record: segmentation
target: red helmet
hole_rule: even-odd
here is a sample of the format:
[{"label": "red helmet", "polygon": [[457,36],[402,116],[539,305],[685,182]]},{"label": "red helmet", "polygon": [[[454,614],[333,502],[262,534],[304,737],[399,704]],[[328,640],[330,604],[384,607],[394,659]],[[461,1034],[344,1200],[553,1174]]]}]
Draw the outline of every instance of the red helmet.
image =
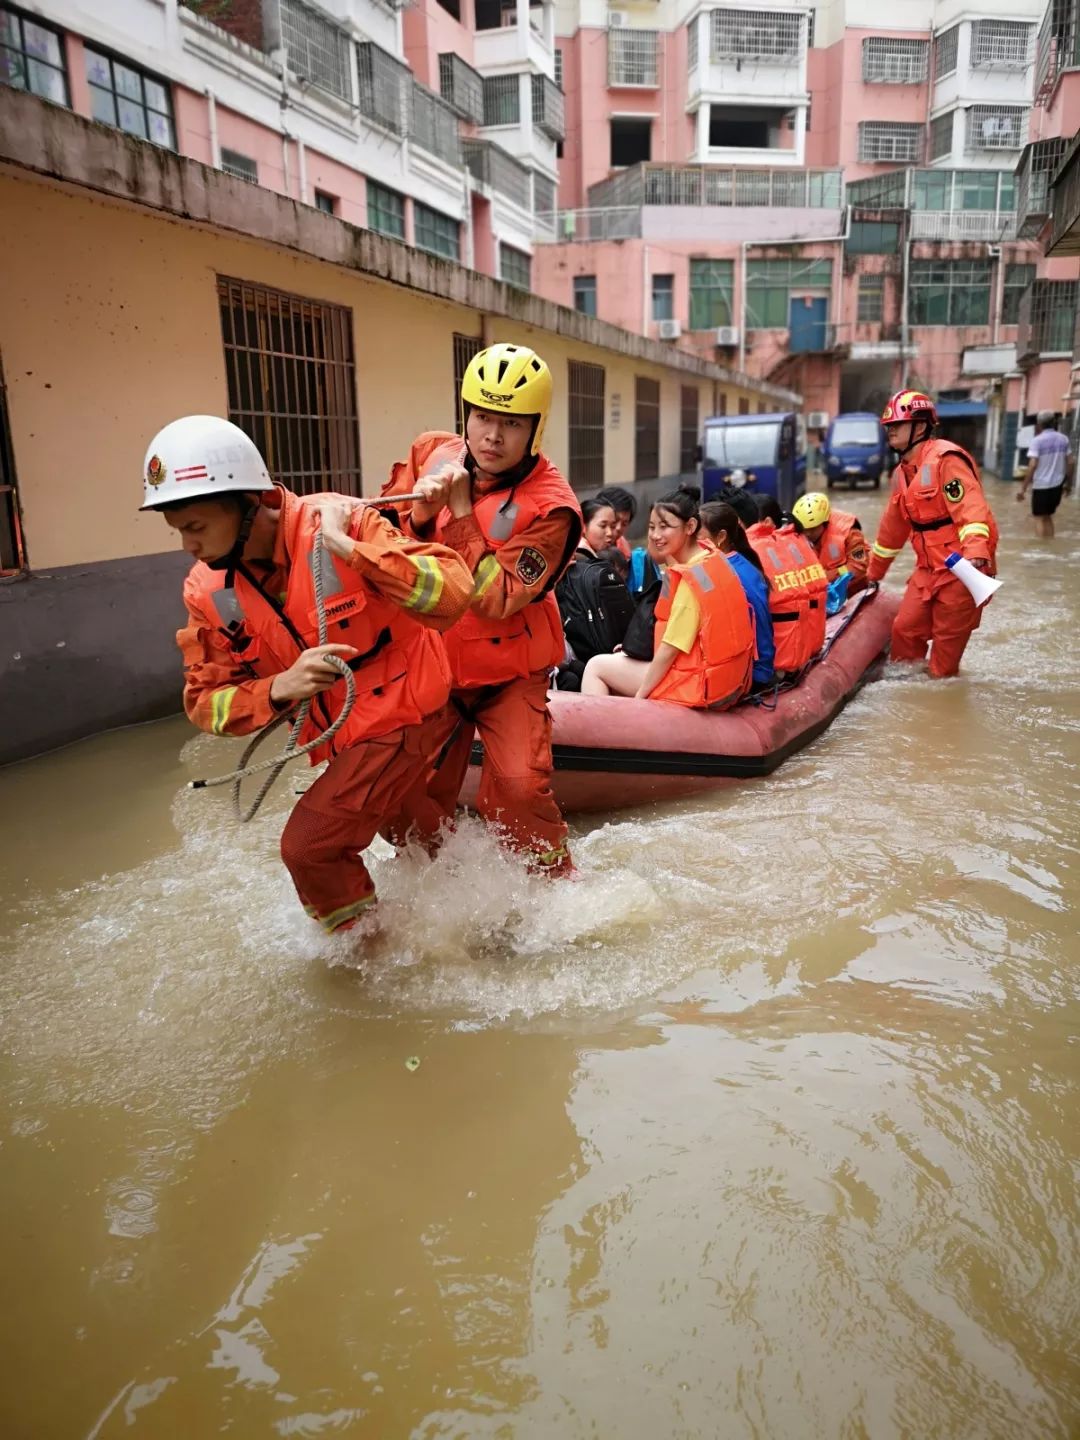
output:
[{"label": "red helmet", "polygon": [[925,393],[911,390],[904,390],[894,394],[886,404],[881,419],[883,424],[894,423],[925,418],[935,425],[938,423],[938,414],[933,400]]}]

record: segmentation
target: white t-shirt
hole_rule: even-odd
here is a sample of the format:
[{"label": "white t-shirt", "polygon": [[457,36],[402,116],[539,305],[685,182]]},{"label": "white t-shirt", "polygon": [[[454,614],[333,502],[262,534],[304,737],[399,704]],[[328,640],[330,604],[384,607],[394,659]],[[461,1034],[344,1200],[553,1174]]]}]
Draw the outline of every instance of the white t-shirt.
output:
[{"label": "white t-shirt", "polygon": [[1069,452],[1069,442],[1066,436],[1055,430],[1047,429],[1035,435],[1028,449],[1028,460],[1036,459],[1037,463],[1032,482],[1032,489],[1050,489],[1063,484],[1066,470],[1066,458]]}]

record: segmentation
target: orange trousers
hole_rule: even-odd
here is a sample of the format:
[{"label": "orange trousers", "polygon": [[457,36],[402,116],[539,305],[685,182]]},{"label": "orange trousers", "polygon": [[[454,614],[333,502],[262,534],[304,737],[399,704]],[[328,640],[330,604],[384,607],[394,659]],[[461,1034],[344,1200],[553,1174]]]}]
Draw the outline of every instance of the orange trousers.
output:
[{"label": "orange trousers", "polygon": [[553,874],[568,873],[572,868],[567,845],[567,828],[552,792],[551,721],[547,706],[548,672],[540,672],[497,687],[454,691],[453,700],[460,713],[459,728],[446,757],[429,787],[428,798],[436,803],[444,819],[452,818],[469,763],[475,731],[485,747],[476,808],[484,820],[504,831],[511,845],[528,857],[535,866]]},{"label": "orange trousers", "polygon": [[958,674],[961,659],[970,636],[980,623],[981,611],[964,585],[947,570],[935,571],[917,568],[910,577],[893,626],[890,653],[891,660],[913,662],[924,660],[930,647],[929,674],[935,678],[944,678]]},{"label": "orange trousers", "polygon": [[448,705],[422,722],[349,747],[336,757],[295,806],[281,837],[281,854],[305,910],[329,932],[350,927],[375,901],[375,888],[360,853],[378,835],[399,846],[414,832],[424,843],[437,834],[443,814],[428,796],[429,782],[458,721],[457,713]]}]

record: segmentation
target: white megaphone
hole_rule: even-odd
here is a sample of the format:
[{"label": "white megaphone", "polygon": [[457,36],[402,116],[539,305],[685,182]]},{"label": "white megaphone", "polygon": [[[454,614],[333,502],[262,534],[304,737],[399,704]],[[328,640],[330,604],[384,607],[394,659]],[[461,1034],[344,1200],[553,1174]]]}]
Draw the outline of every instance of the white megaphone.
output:
[{"label": "white megaphone", "polygon": [[957,552],[953,552],[946,558],[946,564],[956,578],[960,580],[972,595],[977,608],[981,606],[989,600],[1003,582],[984,573]]}]

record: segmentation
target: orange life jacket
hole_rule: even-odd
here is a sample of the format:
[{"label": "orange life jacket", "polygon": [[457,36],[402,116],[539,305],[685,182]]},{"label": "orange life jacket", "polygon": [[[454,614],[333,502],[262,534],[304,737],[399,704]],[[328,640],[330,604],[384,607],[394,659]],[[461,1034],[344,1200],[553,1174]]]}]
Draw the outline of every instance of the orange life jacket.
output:
[{"label": "orange life jacket", "polygon": [[789,525],[778,530],[770,519],[749,527],[747,534],[770,582],[769,601],[775,645],[775,667],[777,671],[792,672],[801,670],[822,647],[825,639],[827,580],[824,568],[810,543]]},{"label": "orange life jacket", "polygon": [[825,529],[813,546],[825,571],[827,584],[848,570],[848,536],[857,523],[857,517],[849,512],[832,510]]},{"label": "orange life jacket", "polygon": [[918,467],[898,465],[893,476],[894,491],[910,523],[917,568],[943,571],[948,555],[962,551],[960,528],[942,493],[941,463],[947,455],[960,455],[970,469],[980,493],[981,503],[970,517],[986,525],[990,531],[989,544],[992,563],[996,551],[998,531],[992,512],[982,495],[976,463],[967,451],[954,443],[941,439],[931,439],[921,446]]},{"label": "orange life jacket", "polygon": [[[349,644],[361,653],[348,662],[355,675],[356,699],[349,718],[330,743],[310,753],[315,764],[359,742],[417,723],[441,708],[448,701],[451,676],[442,640],[376,591],[353,567],[326,552],[321,558],[328,643]],[[219,571],[197,562],[188,577],[200,606],[207,615],[217,615],[226,644],[236,663],[254,678],[268,678],[292,666],[303,650],[319,644],[314,583],[315,546],[318,527],[314,505],[325,496],[297,497],[283,490],[279,523],[289,561],[286,592],[283,601],[266,593],[246,565]],[[338,715],[346,692],[343,679],[314,699],[299,741],[311,740]]]},{"label": "orange life jacket", "polygon": [[688,566],[670,565],[665,573],[655,609],[655,644],[659,647],[678,585],[688,584],[698,599],[701,623],[692,651],[678,654],[668,673],[651,692],[650,699],[666,700],[692,708],[728,709],[750,689],[753,662],[756,652],[753,615],[738,577],[724,554],[718,551],[704,560]]}]

